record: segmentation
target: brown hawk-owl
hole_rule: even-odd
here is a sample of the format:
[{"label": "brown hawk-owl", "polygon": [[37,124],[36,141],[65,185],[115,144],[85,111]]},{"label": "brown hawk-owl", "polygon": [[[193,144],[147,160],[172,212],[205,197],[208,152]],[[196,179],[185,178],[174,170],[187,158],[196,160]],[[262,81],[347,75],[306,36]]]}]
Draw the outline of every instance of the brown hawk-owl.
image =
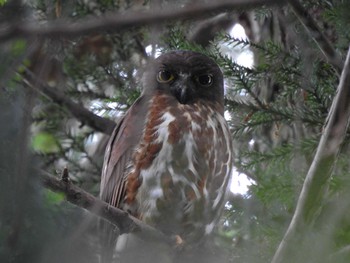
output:
[{"label": "brown hawk-owl", "polygon": [[230,177],[233,156],[230,132],[224,117],[224,99],[223,76],[218,66],[213,60],[202,54],[190,51],[174,51],[162,55],[149,64],[142,79],[143,92],[118,124],[111,137],[106,150],[102,174],[100,197],[105,201],[127,212],[168,235],[177,235],[187,244],[196,244],[212,231],[223,207],[225,193]]}]

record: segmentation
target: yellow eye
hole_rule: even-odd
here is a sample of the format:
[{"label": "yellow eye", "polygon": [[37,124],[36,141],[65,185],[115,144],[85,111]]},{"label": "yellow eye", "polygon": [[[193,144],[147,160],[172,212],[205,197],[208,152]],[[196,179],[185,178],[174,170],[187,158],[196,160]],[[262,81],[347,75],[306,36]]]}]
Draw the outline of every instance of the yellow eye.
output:
[{"label": "yellow eye", "polygon": [[170,72],[166,70],[161,70],[160,72],[159,70],[157,77],[157,81],[160,83],[168,83],[174,79],[175,78],[174,74],[173,74]]},{"label": "yellow eye", "polygon": [[196,79],[198,83],[204,86],[209,86],[213,83],[213,79],[212,75],[208,74],[204,74],[202,75],[198,75]]}]

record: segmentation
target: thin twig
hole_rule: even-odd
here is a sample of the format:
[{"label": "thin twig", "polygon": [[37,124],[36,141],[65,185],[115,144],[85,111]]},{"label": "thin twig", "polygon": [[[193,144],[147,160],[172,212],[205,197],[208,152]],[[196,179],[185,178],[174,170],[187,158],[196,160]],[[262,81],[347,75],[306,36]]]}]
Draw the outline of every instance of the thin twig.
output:
[{"label": "thin twig", "polygon": [[345,245],[347,246],[343,247],[336,252],[330,256],[330,258],[329,262],[337,262],[337,259],[340,258],[348,258],[350,254],[350,245]]},{"label": "thin twig", "polygon": [[202,3],[189,7],[176,9],[170,8],[163,10],[154,10],[146,12],[128,12],[123,14],[119,13],[112,13],[102,17],[85,19],[75,22],[59,19],[46,25],[39,24],[36,22],[20,22],[16,24],[11,24],[6,27],[3,26],[0,32],[0,41],[21,37],[39,37],[62,38],[60,37],[75,38],[87,34],[107,30],[110,32],[118,32],[127,30],[134,27],[149,25],[159,25],[159,23],[166,21],[172,21],[182,19],[192,19],[199,18],[212,13],[224,11],[235,8],[251,8],[263,5],[283,4],[285,1],[277,0],[225,0],[223,1],[210,1],[206,3]]},{"label": "thin twig", "polygon": [[124,211],[114,207],[90,194],[82,189],[72,184],[68,177],[66,168],[63,175],[65,176],[61,180],[44,171],[41,171],[41,179],[45,187],[53,191],[64,193],[67,201],[80,207],[86,209],[92,213],[108,221],[119,228],[120,233],[134,233],[144,240],[158,240],[166,242],[170,244],[175,244],[172,238],[164,235],[164,234],[150,226],[133,217]]},{"label": "thin twig", "polygon": [[279,263],[289,256],[298,238],[302,237],[305,228],[311,225],[316,216],[321,204],[322,200],[328,189],[329,182],[333,169],[334,163],[338,154],[346,134],[349,122],[350,114],[350,45],[349,49],[338,87],[337,92],[326,120],[325,127],[314,158],[304,182],[302,190],[297,203],[296,209],[290,224],[273,258],[272,263]]},{"label": "thin twig", "polygon": [[299,0],[287,0],[292,7],[295,14],[304,26],[309,33],[328,61],[340,72],[343,64],[342,60],[340,56],[336,51],[327,37],[325,36],[316,22],[308,12],[302,5]]}]

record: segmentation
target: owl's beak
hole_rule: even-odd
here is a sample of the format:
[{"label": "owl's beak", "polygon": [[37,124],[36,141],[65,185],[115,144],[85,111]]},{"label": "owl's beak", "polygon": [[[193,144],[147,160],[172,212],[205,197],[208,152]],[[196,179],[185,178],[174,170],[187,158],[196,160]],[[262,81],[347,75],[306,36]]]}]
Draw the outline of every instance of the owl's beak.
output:
[{"label": "owl's beak", "polygon": [[180,103],[185,104],[187,101],[187,97],[188,91],[187,93],[188,88],[186,87],[182,87],[184,88],[180,88],[180,90],[179,94],[178,99]]},{"label": "owl's beak", "polygon": [[181,104],[185,104],[189,102],[192,99],[194,90],[194,85],[193,81],[187,78],[180,81],[178,81],[176,86],[173,87],[172,92],[177,99]]},{"label": "owl's beak", "polygon": [[191,93],[191,88],[190,88],[187,86],[184,86],[176,88],[175,92],[174,93],[176,94],[174,94],[177,99],[181,104],[186,104],[189,100],[190,102],[192,91]]}]

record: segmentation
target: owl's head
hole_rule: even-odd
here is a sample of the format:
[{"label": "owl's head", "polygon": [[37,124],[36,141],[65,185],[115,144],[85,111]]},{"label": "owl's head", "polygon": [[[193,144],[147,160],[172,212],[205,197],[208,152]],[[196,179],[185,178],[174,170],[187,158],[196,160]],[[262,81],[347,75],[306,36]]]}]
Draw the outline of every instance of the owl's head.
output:
[{"label": "owl's head", "polygon": [[180,104],[189,104],[194,103],[199,100],[206,100],[223,104],[224,95],[223,80],[223,76],[221,71],[217,64],[211,59],[203,54],[191,51],[171,51],[160,56],[151,63],[146,70],[144,77],[145,84],[144,89],[144,93],[152,94],[158,91],[162,93],[172,95]]}]

